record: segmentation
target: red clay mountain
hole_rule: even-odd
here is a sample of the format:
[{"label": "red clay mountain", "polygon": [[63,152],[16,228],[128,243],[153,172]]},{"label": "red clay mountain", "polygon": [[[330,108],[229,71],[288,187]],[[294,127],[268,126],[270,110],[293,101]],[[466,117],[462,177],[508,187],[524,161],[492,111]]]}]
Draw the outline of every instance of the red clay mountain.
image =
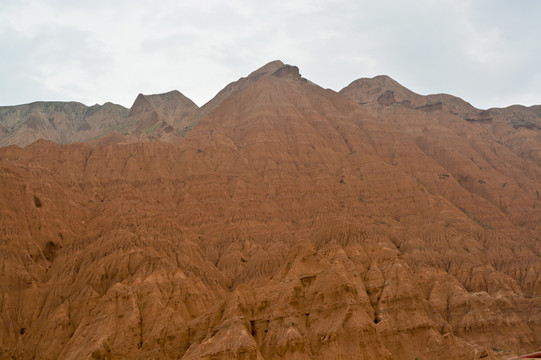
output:
[{"label": "red clay mountain", "polygon": [[177,92],[155,96],[140,95],[123,121],[127,129],[101,142],[64,144],[41,140],[23,148],[11,145],[0,149],[0,358],[47,359],[497,359],[541,349],[541,164],[539,160],[539,119],[534,108],[521,108],[512,119],[508,109],[490,110],[486,114],[451,96],[423,97],[408,91],[388,78],[360,79],[339,93],[324,89],[302,78],[297,67],[274,62],[229,85],[201,109]]}]

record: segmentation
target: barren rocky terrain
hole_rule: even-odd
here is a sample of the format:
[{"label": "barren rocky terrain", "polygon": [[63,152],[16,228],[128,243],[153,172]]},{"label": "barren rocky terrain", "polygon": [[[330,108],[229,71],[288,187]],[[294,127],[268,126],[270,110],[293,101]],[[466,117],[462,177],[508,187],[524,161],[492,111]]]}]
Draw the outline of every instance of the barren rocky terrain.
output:
[{"label": "barren rocky terrain", "polygon": [[75,103],[37,103],[0,109],[0,168],[0,358],[7,359],[388,359],[501,359],[541,350],[541,120],[540,107],[479,110],[453,95],[418,96],[386,76],[357,80],[338,93],[320,87],[301,77],[298,68],[276,61],[229,85],[201,109],[179,92],[148,96],[139,95],[130,110],[113,104],[91,107]]}]

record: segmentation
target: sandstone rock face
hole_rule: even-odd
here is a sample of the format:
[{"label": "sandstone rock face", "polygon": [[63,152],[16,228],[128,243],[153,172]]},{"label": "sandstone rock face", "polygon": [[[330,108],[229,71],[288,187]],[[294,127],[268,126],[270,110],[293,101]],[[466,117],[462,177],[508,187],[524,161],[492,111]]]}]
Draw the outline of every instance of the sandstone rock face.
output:
[{"label": "sandstone rock face", "polygon": [[[0,358],[86,359],[496,359],[539,350],[541,339],[541,164],[516,153],[517,148],[495,138],[493,124],[473,122],[446,110],[446,102],[428,112],[395,92],[382,103],[377,99],[389,89],[376,93],[363,105],[304,80],[296,67],[274,62],[231,84],[199,111],[200,116],[175,144],[159,141],[124,144],[110,143],[59,145],[42,139],[24,148],[13,146],[0,148]],[[148,113],[179,114],[142,97],[132,109],[133,115]]]}]

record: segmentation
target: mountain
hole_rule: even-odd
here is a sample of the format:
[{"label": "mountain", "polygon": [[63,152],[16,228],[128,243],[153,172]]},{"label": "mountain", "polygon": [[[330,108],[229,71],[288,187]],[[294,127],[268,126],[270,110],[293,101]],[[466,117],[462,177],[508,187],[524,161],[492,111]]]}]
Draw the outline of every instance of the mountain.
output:
[{"label": "mountain", "polygon": [[493,108],[486,110],[477,109],[460,98],[445,94],[440,94],[424,96],[414,93],[387,76],[377,76],[373,78],[362,78],[355,81],[340,91],[341,94],[362,105],[370,108],[381,117],[387,116],[394,119],[402,118],[399,113],[409,112],[405,109],[419,110],[429,113],[440,111],[457,116],[469,122],[479,125],[497,142],[503,144],[519,156],[525,159],[533,161],[539,164],[541,160],[541,105],[529,107],[516,105],[505,108]]},{"label": "mountain", "polygon": [[199,107],[189,99],[177,91],[173,91],[164,94],[145,96],[140,93],[131,108],[129,114],[127,121],[135,127],[137,134],[145,130],[145,135],[150,136],[154,135],[158,136],[167,134],[180,136],[175,129],[181,129],[190,125],[198,115]]},{"label": "mountain", "polygon": [[427,112],[442,110],[463,117],[473,118],[477,116],[480,111],[461,99],[452,95],[442,94],[423,96],[415,93],[406,88],[394,80],[387,76],[382,75],[371,78],[362,78],[355,81],[339,92],[354,101],[364,105],[374,105],[376,104],[386,106],[397,104],[410,108],[418,109]]},{"label": "mountain", "polygon": [[202,118],[209,114],[227,97],[244,89],[259,77],[274,71],[285,65],[277,59],[247,76],[229,84],[200,109],[194,102],[176,90],[161,94],[149,95],[139,94],[130,109],[110,103],[88,107],[84,104],[72,102],[38,102],[24,105],[0,107],[0,146],[15,145],[24,147],[39,139],[50,140],[61,144],[77,142],[89,142],[93,144],[124,143],[158,140],[169,142],[177,142]]},{"label": "mountain", "polygon": [[158,138],[164,141],[178,141],[181,137],[176,129],[182,129],[196,122],[199,109],[197,105],[178,91],[172,91],[164,94],[148,95],[139,94],[131,108],[127,109],[119,105],[110,103],[88,107],[80,103],[72,102],[40,102],[24,105],[0,107],[0,146],[13,145],[26,146],[39,139],[47,139],[61,144],[68,143],[90,141],[94,143],[109,143],[113,138],[117,142],[132,142],[154,140]]},{"label": "mountain", "polygon": [[[427,111],[405,95],[392,95],[396,102],[377,100],[389,90],[383,87],[364,100],[322,88],[303,78],[298,68],[275,61],[229,85],[194,115],[186,114],[185,136],[174,143],[159,141],[64,144],[40,140],[22,149],[14,145],[0,149],[0,252],[2,268],[0,286],[0,358],[93,359],[149,358],[181,359],[498,359],[538,350],[541,344],[541,165],[494,136],[494,122],[469,121],[442,102],[441,109]],[[179,112],[140,95],[128,115],[144,128],[172,124]],[[536,132],[536,128],[514,127],[501,121],[510,134]],[[147,124],[143,113],[152,114]]]},{"label": "mountain", "polygon": [[21,146],[25,146],[39,139],[45,138],[60,143],[67,143],[90,138],[121,124],[128,114],[128,110],[119,105],[107,103],[102,106],[97,105],[88,107],[80,103],[72,102],[37,102],[25,105],[0,107],[0,146],[15,144]]}]

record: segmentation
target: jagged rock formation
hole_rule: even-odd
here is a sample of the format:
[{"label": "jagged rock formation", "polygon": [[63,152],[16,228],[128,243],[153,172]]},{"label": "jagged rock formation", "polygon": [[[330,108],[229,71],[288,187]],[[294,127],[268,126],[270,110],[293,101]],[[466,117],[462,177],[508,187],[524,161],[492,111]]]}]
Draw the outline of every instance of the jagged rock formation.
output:
[{"label": "jagged rock formation", "polygon": [[[15,146],[0,148],[0,357],[55,359],[102,358],[221,359],[496,359],[537,350],[541,345],[541,164],[516,153],[517,149],[496,138],[487,122],[469,121],[451,112],[443,98],[441,108],[427,109],[393,90],[381,88],[361,105],[341,94],[323,89],[301,77],[298,68],[276,61],[228,86],[193,116],[184,110],[175,110],[139,96],[132,117],[154,112],[165,125],[182,113],[191,121],[184,138],[175,143],[157,142],[59,145],[42,139],[23,149]],[[511,131],[537,131],[520,127]]]}]

